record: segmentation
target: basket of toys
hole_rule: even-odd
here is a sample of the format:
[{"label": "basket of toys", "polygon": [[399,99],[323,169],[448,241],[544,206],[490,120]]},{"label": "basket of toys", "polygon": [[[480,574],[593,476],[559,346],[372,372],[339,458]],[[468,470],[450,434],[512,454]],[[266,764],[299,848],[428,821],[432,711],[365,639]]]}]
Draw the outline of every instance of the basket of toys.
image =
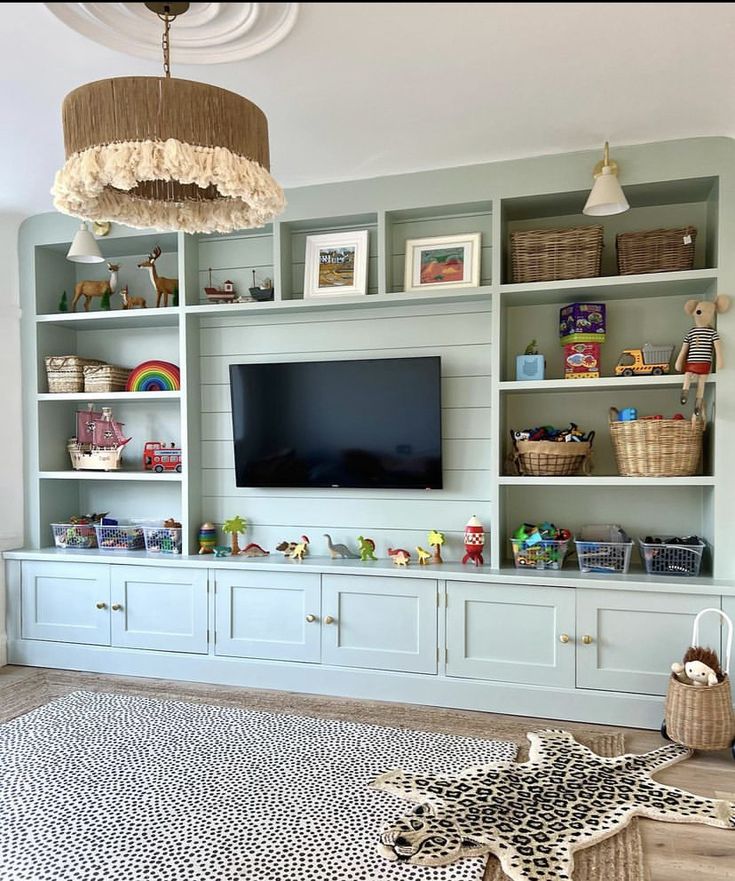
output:
[{"label": "basket of toys", "polygon": [[590,572],[601,573],[626,573],[629,567],[634,543],[619,525],[586,525],[581,531],[579,539],[575,539],[576,549],[580,571],[586,573]]},{"label": "basket of toys", "polygon": [[515,567],[520,569],[557,570],[562,569],[568,550],[569,543],[572,537],[570,532],[565,529],[559,529],[553,524],[546,522],[538,525],[524,523],[515,532],[510,540],[513,551]]},{"label": "basket of toys", "polygon": [[[690,749],[715,750],[735,747],[735,714],[733,707],[729,674],[733,636],[733,621],[719,609],[703,609],[696,617],[693,626],[692,644],[686,652],[682,663],[676,662],[672,664],[665,704],[665,719],[661,731],[663,736]],[[720,666],[716,652],[699,644],[699,624],[702,616],[712,612],[723,618],[728,627],[724,671]]]},{"label": "basket of toys", "polygon": [[146,552],[151,553],[171,554],[178,555],[182,553],[182,524],[170,518],[161,525],[142,527],[144,533]]},{"label": "basket of toys", "polygon": [[698,577],[701,564],[706,547],[706,543],[697,536],[662,538],[648,535],[644,540],[639,540],[640,555],[648,574]]},{"label": "basket of toys", "polygon": [[83,367],[84,391],[88,393],[99,392],[103,393],[125,391],[131,370],[105,363],[92,365],[88,364]]},{"label": "basket of toys", "polygon": [[104,362],[94,359],[82,358],[75,355],[65,356],[45,356],[45,363],[49,393],[78,393],[84,391],[84,366],[101,366]]},{"label": "basket of toys", "polygon": [[697,472],[701,460],[705,422],[703,418],[685,419],[680,413],[670,419],[659,417],[644,417],[623,421],[617,408],[611,407],[610,411],[609,426],[613,449],[619,473],[623,476],[650,477],[691,476]]},{"label": "basket of toys", "polygon": [[137,551],[145,549],[145,539],[143,529],[139,524],[117,523],[113,525],[96,525],[98,549],[106,551]]},{"label": "basket of toys", "polygon": [[511,464],[519,475],[528,476],[570,476],[582,473],[588,474],[591,469],[591,456],[594,431],[583,434],[573,422],[568,429],[558,429],[548,426],[518,431],[511,430],[512,447]]},{"label": "basket of toys", "polygon": [[92,549],[97,548],[97,537],[94,523],[77,521],[65,523],[52,523],[51,526],[53,534],[55,547],[65,549]]},{"label": "basket of toys", "polygon": [[619,275],[690,270],[694,267],[695,245],[697,229],[691,226],[681,228],[659,229],[636,232],[621,233],[616,236],[617,262]]},{"label": "basket of toys", "polygon": [[603,244],[603,227],[598,225],[565,229],[542,229],[512,232],[510,236],[511,268],[513,282],[518,283],[597,277],[601,274],[601,259]]}]

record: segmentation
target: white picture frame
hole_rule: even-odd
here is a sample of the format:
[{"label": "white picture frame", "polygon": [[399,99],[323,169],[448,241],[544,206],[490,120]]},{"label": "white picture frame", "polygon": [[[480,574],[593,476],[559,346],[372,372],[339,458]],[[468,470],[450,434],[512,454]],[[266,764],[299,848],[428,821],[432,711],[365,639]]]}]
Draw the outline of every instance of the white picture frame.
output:
[{"label": "white picture frame", "polygon": [[367,229],[347,232],[332,233],[308,236],[306,240],[304,286],[304,298],[356,295],[367,295],[367,270],[369,235]]},{"label": "white picture frame", "polygon": [[[406,292],[413,292],[436,289],[459,288],[477,288],[480,283],[481,233],[467,233],[407,240],[406,245],[404,280],[404,288]],[[432,255],[444,259],[427,262]],[[447,268],[451,269],[451,277],[447,277]],[[445,252],[450,255],[448,261]],[[436,263],[435,269],[430,268]]]}]

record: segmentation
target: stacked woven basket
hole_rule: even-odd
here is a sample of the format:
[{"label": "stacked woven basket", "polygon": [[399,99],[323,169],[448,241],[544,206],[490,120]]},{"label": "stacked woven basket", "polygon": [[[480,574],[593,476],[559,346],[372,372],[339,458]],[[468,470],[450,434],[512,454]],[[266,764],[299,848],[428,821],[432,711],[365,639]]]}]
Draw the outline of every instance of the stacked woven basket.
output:
[{"label": "stacked woven basket", "polygon": [[49,393],[114,392],[125,390],[130,370],[112,365],[96,359],[83,358],[75,355],[65,356],[46,356],[45,361]]}]

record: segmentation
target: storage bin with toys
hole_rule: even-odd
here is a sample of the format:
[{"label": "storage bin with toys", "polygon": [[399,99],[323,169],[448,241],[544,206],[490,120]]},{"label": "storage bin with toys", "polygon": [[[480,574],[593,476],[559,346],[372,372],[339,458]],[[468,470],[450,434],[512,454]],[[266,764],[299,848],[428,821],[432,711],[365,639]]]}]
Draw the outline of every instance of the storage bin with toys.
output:
[{"label": "storage bin with toys", "polygon": [[510,539],[514,557],[515,567],[519,569],[560,570],[563,566],[572,536],[569,530],[556,527],[553,523],[545,522],[537,525],[526,523],[521,524]]},{"label": "storage bin with toys", "polygon": [[572,476],[581,472],[588,473],[591,469],[591,456],[594,431],[582,432],[575,423],[570,423],[569,428],[563,429],[546,426],[510,431],[512,450],[510,457],[510,464],[519,475],[534,476]]},{"label": "storage bin with toys", "polygon": [[621,526],[612,524],[589,525],[582,528],[579,539],[575,539],[576,549],[580,571],[584,573],[610,573],[626,574],[630,565],[632,550],[634,544],[626,532]]},{"label": "storage bin with toys", "polygon": [[[665,718],[660,730],[663,736],[690,749],[710,751],[730,748],[735,759],[735,713],[733,706],[729,674],[733,639],[733,621],[720,609],[709,608],[703,610],[696,616],[693,627],[692,642],[680,662],[672,663],[665,705]],[[721,616],[727,626],[724,670],[721,666],[716,652],[699,644],[699,626],[701,618],[709,613]]]}]

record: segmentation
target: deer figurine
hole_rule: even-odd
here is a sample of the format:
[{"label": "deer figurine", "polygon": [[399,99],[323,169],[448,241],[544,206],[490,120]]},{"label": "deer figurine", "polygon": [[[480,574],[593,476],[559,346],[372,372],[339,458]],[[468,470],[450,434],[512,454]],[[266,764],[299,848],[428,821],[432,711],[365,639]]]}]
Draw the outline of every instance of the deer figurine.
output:
[{"label": "deer figurine", "polygon": [[138,268],[143,268],[148,269],[151,279],[152,284],[156,293],[156,307],[160,307],[162,299],[164,307],[168,306],[168,301],[169,295],[173,295],[178,287],[178,279],[159,276],[156,270],[155,263],[161,254],[161,250],[160,246],[156,246],[149,254],[146,260],[138,264]]},{"label": "deer figurine", "polygon": [[72,312],[76,311],[76,306],[79,300],[84,296],[84,309],[86,313],[89,309],[92,298],[97,297],[103,298],[105,294],[113,295],[116,291],[117,287],[117,274],[120,268],[120,264],[113,264],[108,262],[107,267],[110,275],[109,280],[85,280],[77,282],[72,303]]},{"label": "deer figurine", "polygon": [[122,309],[127,310],[133,308],[147,308],[147,303],[145,297],[142,296],[138,297],[130,297],[128,287],[126,284],[121,290],[122,304]]}]

